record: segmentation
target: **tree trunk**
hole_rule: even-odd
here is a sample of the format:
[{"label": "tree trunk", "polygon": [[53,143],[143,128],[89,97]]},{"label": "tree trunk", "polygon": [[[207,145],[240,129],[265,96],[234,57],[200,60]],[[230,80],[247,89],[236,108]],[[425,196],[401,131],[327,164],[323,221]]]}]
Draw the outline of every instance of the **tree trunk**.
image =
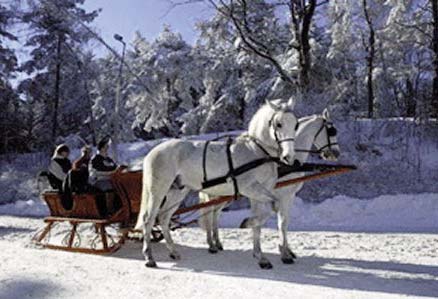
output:
[{"label": "tree trunk", "polygon": [[97,144],[96,136],[95,123],[93,112],[93,108],[92,110],[93,105],[88,86],[87,77],[84,81],[84,86],[86,94],[88,106],[88,112],[90,119],[90,128],[93,147],[94,146]]},{"label": "tree trunk", "polygon": [[414,93],[414,88],[412,83],[410,79],[408,77],[406,80],[406,91],[407,89],[406,96],[406,117],[415,117],[416,113],[416,103]]},{"label": "tree trunk", "polygon": [[375,33],[372,21],[368,11],[367,0],[363,0],[363,8],[365,17],[369,30],[369,34],[368,43],[366,46],[367,55],[366,59],[367,63],[367,88],[368,110],[368,117],[373,119],[374,113],[374,99],[373,76],[374,65],[375,51]]},{"label": "tree trunk", "polygon": [[316,0],[310,0],[308,6],[306,6],[304,13],[302,29],[301,34],[301,42],[302,48],[301,46],[302,51],[300,54],[302,57],[303,66],[302,64],[301,69],[302,85],[307,86],[310,80],[309,78],[309,74],[311,66],[311,58],[310,51],[311,49],[309,41],[309,35],[311,27],[311,24],[313,17],[316,5]]},{"label": "tree trunk", "polygon": [[432,11],[433,19],[432,23],[433,27],[433,38],[432,42],[433,58],[433,66],[434,72],[432,92],[432,116],[438,117],[438,0],[430,0],[432,7]]},{"label": "tree trunk", "polygon": [[305,89],[309,83],[309,74],[311,67],[311,57],[310,52],[311,48],[309,40],[309,35],[312,21],[316,6],[316,0],[311,0],[307,3],[302,1],[294,0],[290,0],[289,6],[291,17],[293,30],[296,37],[296,44],[294,47],[298,52],[299,56],[300,74],[300,84],[303,89]]},{"label": "tree trunk", "polygon": [[57,135],[58,123],[58,111],[60,94],[61,64],[61,46],[62,42],[61,35],[58,36],[57,51],[57,58],[55,74],[55,80],[54,101],[54,106],[53,117],[52,126],[53,124],[52,131],[52,143],[55,144]]}]

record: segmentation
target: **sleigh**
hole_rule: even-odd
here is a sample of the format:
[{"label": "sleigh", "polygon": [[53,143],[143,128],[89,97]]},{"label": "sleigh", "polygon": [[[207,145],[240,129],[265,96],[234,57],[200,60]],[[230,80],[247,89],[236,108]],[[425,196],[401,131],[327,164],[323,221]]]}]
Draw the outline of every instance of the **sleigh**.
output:
[{"label": "sleigh", "polygon": [[[44,218],[45,226],[41,231],[37,232],[33,239],[37,244],[47,248],[76,252],[100,254],[113,252],[119,249],[131,233],[138,233],[133,228],[140,208],[141,186],[142,173],[117,171],[112,175],[111,179],[115,190],[109,193],[95,193],[71,194],[72,205],[67,208],[62,195],[56,191],[44,191],[41,196],[49,208],[50,216]],[[110,213],[102,210],[100,201],[106,201],[110,198],[117,198],[119,207]],[[91,227],[95,235],[89,241],[82,237],[79,228],[85,226]],[[152,233],[152,239],[157,242],[163,238],[161,232],[155,227]],[[58,242],[53,241],[52,234],[64,235]],[[65,224],[63,230],[56,232],[55,227]]]},{"label": "sleigh", "polygon": [[[142,185],[142,172],[116,171],[111,178],[115,191],[110,194],[72,194],[73,205],[67,209],[63,203],[62,195],[53,191],[44,192],[41,197],[46,203],[50,211],[50,215],[44,219],[46,226],[34,236],[33,240],[38,244],[46,248],[85,253],[100,254],[110,253],[119,249],[131,234],[142,234],[133,228],[135,224],[140,208]],[[275,188],[281,188],[287,186],[343,173],[356,169],[354,165],[342,165],[305,163],[297,167],[290,167],[284,166],[279,168],[279,181]],[[203,203],[196,204],[188,207],[181,207],[175,212],[173,220],[173,230],[190,225],[196,221],[183,222],[178,220],[179,215],[195,211],[204,208],[229,202],[239,197],[233,196],[222,196]],[[104,200],[109,197],[117,197],[120,201],[119,207],[110,214],[102,212],[98,200]],[[93,237],[87,241],[80,235],[84,232],[78,229],[83,226],[92,227]],[[162,240],[163,236],[157,224],[152,231],[152,240],[158,242]],[[281,177],[293,172],[310,173],[301,177],[282,181]],[[51,241],[51,234],[62,235],[62,240],[56,244]],[[64,223],[64,229],[57,233],[54,229]]]}]

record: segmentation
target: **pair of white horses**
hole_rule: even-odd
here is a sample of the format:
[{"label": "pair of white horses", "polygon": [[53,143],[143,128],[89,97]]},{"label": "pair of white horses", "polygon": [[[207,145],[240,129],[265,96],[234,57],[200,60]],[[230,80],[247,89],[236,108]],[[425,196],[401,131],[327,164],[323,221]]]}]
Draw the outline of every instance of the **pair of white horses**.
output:
[{"label": "pair of white horses", "polygon": [[[191,190],[200,191],[200,199],[207,202],[210,198],[235,194],[233,181],[202,190],[203,176],[203,156],[205,141],[193,141],[176,139],[164,142],[153,149],[145,158],[143,164],[143,187],[140,212],[135,229],[143,229],[144,239],[143,252],[147,267],[157,267],[151,249],[151,232],[157,218],[163,233],[171,258],[176,259],[180,258],[170,234],[169,224],[172,216],[180,204]],[[339,153],[336,137],[333,133],[334,128],[326,109],[322,115],[315,115],[298,120],[293,112],[294,102],[291,98],[287,104],[269,102],[261,107],[251,119],[247,133],[240,135],[230,147],[232,160],[235,167],[269,156],[278,158],[285,164],[293,165],[297,161],[304,162],[307,158],[313,144],[323,159],[336,160]],[[301,184],[274,190],[278,177],[278,163],[271,162],[263,164],[236,177],[239,193],[250,199],[253,216],[248,219],[247,225],[253,229],[253,254],[261,268],[269,270],[273,266],[261,250],[260,238],[261,228],[270,217],[277,213],[280,236],[280,250],[281,258],[284,263],[292,263],[295,256],[289,247],[287,239],[288,216],[290,204],[296,193],[303,186]],[[207,158],[204,166],[209,178],[221,177],[229,173],[225,144],[221,142],[211,142],[207,149]],[[202,212],[201,222],[207,230],[207,239],[210,253],[223,249],[218,234],[218,220],[223,204]],[[284,178],[287,179],[303,175],[298,173],[294,173]]]}]

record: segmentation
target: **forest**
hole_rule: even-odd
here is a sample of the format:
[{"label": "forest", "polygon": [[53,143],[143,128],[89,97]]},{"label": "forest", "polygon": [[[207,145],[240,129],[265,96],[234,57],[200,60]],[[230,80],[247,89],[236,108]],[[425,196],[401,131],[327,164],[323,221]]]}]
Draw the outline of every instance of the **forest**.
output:
[{"label": "forest", "polygon": [[[340,120],[359,119],[412,118],[419,122],[428,122],[438,117],[438,0],[431,0],[193,0],[189,1],[167,0],[172,9],[195,2],[204,2],[214,12],[211,17],[197,23],[197,39],[193,42],[185,41],[177,31],[166,25],[154,40],[148,40],[138,30],[132,40],[126,41],[126,53],[111,47],[100,37],[94,23],[101,10],[87,11],[83,8],[84,0],[9,0],[0,2],[0,154],[48,150],[68,136],[80,136],[85,142],[93,144],[101,137],[117,133],[121,141],[170,137],[243,129],[257,108],[267,100],[298,98],[297,114],[304,115],[320,112],[327,106]],[[92,44],[100,43],[107,47],[104,55],[97,54]]]}]

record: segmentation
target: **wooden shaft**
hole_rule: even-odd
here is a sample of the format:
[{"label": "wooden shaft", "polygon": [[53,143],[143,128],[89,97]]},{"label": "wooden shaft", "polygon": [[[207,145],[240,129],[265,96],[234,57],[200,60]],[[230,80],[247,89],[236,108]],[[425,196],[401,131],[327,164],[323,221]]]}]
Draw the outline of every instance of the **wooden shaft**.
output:
[{"label": "wooden shaft", "polygon": [[279,182],[276,184],[275,188],[281,188],[290,185],[300,183],[311,180],[319,178],[322,178],[334,175],[348,172],[352,170],[351,168],[338,168],[340,169],[330,170],[324,171],[320,173],[308,175],[301,177],[288,180]]},{"label": "wooden shaft", "polygon": [[178,209],[173,215],[178,215],[192,211],[215,205],[217,205],[230,201],[234,199],[234,195],[229,195],[231,196],[222,196],[211,200],[207,202],[193,205],[189,207],[186,207]]}]

